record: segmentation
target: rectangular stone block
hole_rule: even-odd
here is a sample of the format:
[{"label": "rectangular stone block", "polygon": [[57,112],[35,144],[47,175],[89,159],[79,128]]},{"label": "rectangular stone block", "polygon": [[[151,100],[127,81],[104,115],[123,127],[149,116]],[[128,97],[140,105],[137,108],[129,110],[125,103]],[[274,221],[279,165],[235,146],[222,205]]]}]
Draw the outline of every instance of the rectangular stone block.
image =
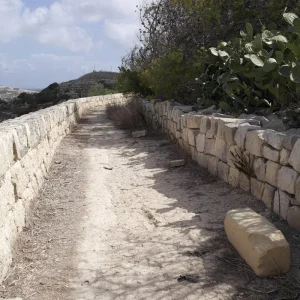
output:
[{"label": "rectangular stone block", "polygon": [[221,161],[219,161],[218,164],[218,177],[224,181],[228,183],[229,172],[229,168],[230,168],[227,164]]},{"label": "rectangular stone block", "polygon": [[289,225],[294,228],[300,232],[300,207],[298,206],[293,206],[289,208],[287,216],[287,220]]},{"label": "rectangular stone block", "polygon": [[203,151],[204,153],[205,145],[205,134],[203,134],[199,133],[196,138],[196,145],[197,151],[202,153]]},{"label": "rectangular stone block", "polygon": [[282,219],[287,220],[287,216],[289,208],[291,205],[292,199],[291,195],[287,194],[287,193],[280,190],[278,190],[275,192],[274,203],[273,208],[274,212],[281,216]]},{"label": "rectangular stone block", "polygon": [[263,157],[263,153],[262,153],[264,142],[263,135],[264,131],[260,130],[253,130],[255,131],[251,131],[247,132],[246,139],[246,149],[249,153],[259,157]]},{"label": "rectangular stone block", "polygon": [[263,157],[264,157],[269,160],[276,162],[279,162],[280,154],[281,153],[277,150],[271,147],[271,146],[266,145],[264,146],[263,147]]},{"label": "rectangular stone block", "polygon": [[213,175],[217,176],[218,170],[218,165],[219,159],[216,157],[211,155],[207,155],[206,157],[207,161],[207,167],[209,172]]},{"label": "rectangular stone block", "polygon": [[197,161],[200,166],[204,168],[207,168],[207,159],[205,154],[203,153],[199,153],[198,151]]},{"label": "rectangular stone block", "polygon": [[254,178],[251,178],[251,194],[255,197],[260,200],[262,199],[265,185],[264,183]]},{"label": "rectangular stone block", "polygon": [[206,134],[206,138],[210,139],[214,138],[217,134],[218,128],[218,118],[216,118],[210,117],[210,127]]},{"label": "rectangular stone block", "polygon": [[298,172],[300,172],[300,158],[299,160],[300,154],[300,138],[295,144],[292,151],[288,163]]},{"label": "rectangular stone block", "polygon": [[274,275],[278,275],[278,272],[283,273],[287,273],[290,268],[290,250],[289,245],[281,232],[272,224],[267,220],[249,208],[244,209],[237,209],[229,211],[226,216],[224,226],[228,239],[242,257],[252,269],[257,276],[262,276],[266,277]]},{"label": "rectangular stone block", "polygon": [[290,194],[295,194],[295,184],[298,177],[298,176],[297,172],[293,169],[288,167],[282,166],[278,172],[277,187],[282,190],[287,192]]},{"label": "rectangular stone block", "polygon": [[265,184],[262,200],[267,207],[272,210],[273,209],[273,205],[275,193],[277,189],[273,186],[266,183]]},{"label": "rectangular stone block", "polygon": [[237,130],[234,138],[236,143],[240,148],[244,149],[245,147],[246,140],[246,136],[249,130],[250,131],[262,129],[259,126],[251,125],[248,123],[243,123],[245,124],[240,124]]},{"label": "rectangular stone block", "polygon": [[209,154],[215,156],[215,139],[207,139],[206,137],[205,144],[205,148],[204,150],[205,154]]},{"label": "rectangular stone block", "polygon": [[196,145],[196,138],[199,133],[199,130],[193,129],[188,129],[188,142],[191,146],[195,147]]},{"label": "rectangular stone block", "polygon": [[240,172],[240,188],[247,192],[250,192],[251,188],[250,177],[244,173],[242,172]]},{"label": "rectangular stone block", "polygon": [[264,131],[263,137],[266,142],[267,143],[274,148],[278,150],[281,150],[283,147],[284,138],[286,137],[286,134],[282,133],[269,129],[268,129]]},{"label": "rectangular stone block", "polygon": [[239,187],[240,185],[240,171],[238,169],[231,167],[230,166],[228,181],[229,184],[235,187]]},{"label": "rectangular stone block", "polygon": [[216,137],[215,142],[215,152],[214,152],[217,157],[224,162],[227,162],[228,152],[229,152],[229,148],[225,141],[222,139],[218,137]]},{"label": "rectangular stone block", "polygon": [[258,180],[265,182],[266,172],[266,165],[267,161],[263,158],[256,158],[255,160],[254,158],[253,167],[254,173]]},{"label": "rectangular stone block", "polygon": [[278,186],[277,185],[278,172],[281,167],[281,165],[277,163],[270,161],[268,161],[266,167],[266,177],[265,181],[270,184],[274,186]]},{"label": "rectangular stone block", "polygon": [[203,117],[202,119],[201,117],[200,131],[201,133],[206,134],[210,128],[211,124],[210,119],[209,117]]},{"label": "rectangular stone block", "polygon": [[292,152],[288,150],[284,148],[284,149],[281,150],[280,155],[280,164],[285,166],[288,165],[289,158],[291,153]]},{"label": "rectangular stone block", "polygon": [[201,124],[201,120],[203,116],[204,115],[188,115],[187,120],[187,127],[191,129],[196,129],[200,130]]}]

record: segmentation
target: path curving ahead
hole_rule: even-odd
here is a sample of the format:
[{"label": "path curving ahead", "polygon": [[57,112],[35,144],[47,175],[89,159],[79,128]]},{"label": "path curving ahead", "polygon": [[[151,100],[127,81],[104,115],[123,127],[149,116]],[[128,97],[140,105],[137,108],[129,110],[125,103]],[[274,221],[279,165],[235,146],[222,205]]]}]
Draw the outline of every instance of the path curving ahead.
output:
[{"label": "path curving ahead", "polygon": [[[291,284],[291,279],[300,286],[300,274],[297,268],[288,277],[273,279],[258,279],[240,258],[227,241],[223,227],[224,214],[230,209],[249,206],[262,213],[266,208],[251,196],[220,181],[192,162],[183,168],[171,169],[167,167],[168,161],[181,157],[179,152],[162,137],[132,138],[125,132],[116,129],[106,118],[102,109],[92,111],[78,126],[77,130],[63,140],[55,156],[52,168],[36,207],[32,226],[22,234],[14,265],[0,290],[0,297],[20,297],[35,300],[148,300],[265,299],[275,299],[297,290]],[[300,255],[300,239],[291,231],[289,239],[293,246],[293,258]],[[276,225],[287,233],[287,225],[276,220]]]}]

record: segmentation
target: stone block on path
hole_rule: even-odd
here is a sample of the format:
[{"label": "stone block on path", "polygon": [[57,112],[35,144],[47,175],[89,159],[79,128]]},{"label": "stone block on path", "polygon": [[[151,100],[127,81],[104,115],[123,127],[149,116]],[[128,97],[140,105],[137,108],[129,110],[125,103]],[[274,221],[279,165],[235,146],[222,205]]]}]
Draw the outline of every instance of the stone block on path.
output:
[{"label": "stone block on path", "polygon": [[228,212],[225,221],[225,229],[228,239],[242,257],[258,276],[265,277],[276,275],[279,273],[287,273],[290,268],[290,248],[288,243],[282,233],[272,224],[265,218],[261,216],[249,208],[244,209],[235,209]]},{"label": "stone block on path", "polygon": [[145,130],[141,130],[143,131],[138,131],[132,132],[132,137],[136,138],[145,137],[147,135],[147,131]]}]

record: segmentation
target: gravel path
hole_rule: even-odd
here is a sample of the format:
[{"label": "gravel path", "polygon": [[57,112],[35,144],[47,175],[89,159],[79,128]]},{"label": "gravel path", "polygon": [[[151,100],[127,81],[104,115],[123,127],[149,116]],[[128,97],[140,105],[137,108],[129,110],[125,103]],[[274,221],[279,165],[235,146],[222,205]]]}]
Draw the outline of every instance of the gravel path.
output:
[{"label": "gravel path", "polygon": [[14,264],[0,291],[0,297],[20,297],[35,300],[148,300],[265,299],[300,299],[300,263],[300,235],[288,228],[285,223],[273,218],[273,222],[286,233],[293,250],[293,268],[288,276],[266,279],[257,278],[228,243],[223,228],[223,222],[226,212],[230,209],[249,206],[259,212],[265,213],[265,207],[253,197],[218,180],[192,162],[181,168],[170,169],[166,166],[169,160],[183,157],[181,153],[163,137],[132,138],[125,132],[116,129],[106,118],[102,110],[94,110],[82,121],[75,132],[63,140],[54,159],[53,166],[37,204],[32,224],[22,235]]}]

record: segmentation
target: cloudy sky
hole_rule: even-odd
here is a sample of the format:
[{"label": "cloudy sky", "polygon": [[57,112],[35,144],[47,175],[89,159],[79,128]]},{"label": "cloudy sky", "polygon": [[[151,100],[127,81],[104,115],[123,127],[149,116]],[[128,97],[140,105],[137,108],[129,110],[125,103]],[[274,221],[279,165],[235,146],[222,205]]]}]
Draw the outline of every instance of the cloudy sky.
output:
[{"label": "cloudy sky", "polygon": [[42,88],[55,81],[60,82],[76,78],[94,69],[99,70],[117,70],[122,58],[132,46],[136,40],[136,34],[138,30],[138,18],[135,9],[140,0],[0,0],[0,85],[25,88]]}]

